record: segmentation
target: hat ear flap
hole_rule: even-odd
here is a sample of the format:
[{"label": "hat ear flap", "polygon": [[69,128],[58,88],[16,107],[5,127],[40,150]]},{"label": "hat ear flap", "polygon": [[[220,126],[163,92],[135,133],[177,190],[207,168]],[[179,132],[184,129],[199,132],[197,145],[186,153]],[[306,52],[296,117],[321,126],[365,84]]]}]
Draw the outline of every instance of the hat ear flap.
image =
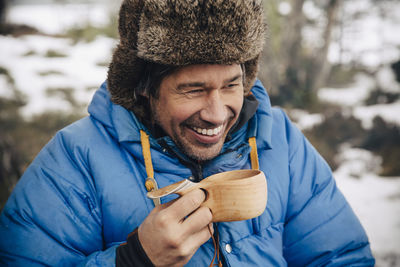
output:
[{"label": "hat ear flap", "polygon": [[137,57],[137,35],[139,30],[140,18],[143,7],[143,0],[125,0],[121,6],[119,16],[119,23],[120,43],[114,53],[108,72],[108,77],[107,81],[108,89],[111,95],[111,100],[116,104],[118,104],[128,109],[132,109],[135,100],[134,91],[134,86],[138,83],[143,71],[143,60]]},{"label": "hat ear flap", "polygon": [[259,63],[260,53],[256,58],[249,60],[244,63],[245,76],[244,89],[244,95],[248,95],[251,89],[254,84],[258,72],[259,66],[258,61]]},{"label": "hat ear flap", "polygon": [[111,100],[116,104],[118,104],[128,109],[132,110],[135,101],[134,88],[138,83],[143,71],[144,61],[137,57],[137,51],[127,48],[120,44],[117,48],[113,55],[112,61],[109,67],[108,74],[108,79],[107,81],[108,89],[111,95]]}]

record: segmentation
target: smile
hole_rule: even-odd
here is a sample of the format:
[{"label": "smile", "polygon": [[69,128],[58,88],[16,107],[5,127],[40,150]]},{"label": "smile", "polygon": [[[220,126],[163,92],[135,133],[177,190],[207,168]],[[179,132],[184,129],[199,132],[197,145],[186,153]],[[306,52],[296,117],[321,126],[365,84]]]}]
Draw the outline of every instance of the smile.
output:
[{"label": "smile", "polygon": [[216,135],[220,133],[223,127],[222,125],[218,127],[213,129],[207,129],[195,127],[192,128],[193,130],[200,134],[210,136]]}]

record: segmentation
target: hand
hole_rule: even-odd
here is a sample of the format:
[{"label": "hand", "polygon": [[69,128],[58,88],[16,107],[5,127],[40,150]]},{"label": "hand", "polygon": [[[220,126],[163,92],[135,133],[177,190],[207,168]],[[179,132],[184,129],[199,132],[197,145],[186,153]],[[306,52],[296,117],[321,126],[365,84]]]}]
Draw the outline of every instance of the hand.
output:
[{"label": "hand", "polygon": [[138,237],[143,248],[149,258],[155,266],[182,266],[187,263],[200,246],[208,240],[211,236],[208,226],[211,225],[210,229],[213,233],[212,222],[212,214],[208,207],[200,207],[201,203],[206,199],[203,190],[197,189],[186,194],[175,201],[157,206],[148,216],[138,228]]}]

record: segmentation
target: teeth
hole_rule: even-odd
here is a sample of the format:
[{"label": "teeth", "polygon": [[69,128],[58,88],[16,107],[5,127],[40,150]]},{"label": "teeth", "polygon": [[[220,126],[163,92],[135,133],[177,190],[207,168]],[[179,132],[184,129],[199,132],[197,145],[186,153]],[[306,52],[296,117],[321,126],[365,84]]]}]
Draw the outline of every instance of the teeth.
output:
[{"label": "teeth", "polygon": [[198,133],[204,135],[213,136],[211,135],[216,135],[222,130],[222,126],[219,126],[219,127],[212,129],[204,129],[196,127],[193,127],[193,131],[194,130]]}]

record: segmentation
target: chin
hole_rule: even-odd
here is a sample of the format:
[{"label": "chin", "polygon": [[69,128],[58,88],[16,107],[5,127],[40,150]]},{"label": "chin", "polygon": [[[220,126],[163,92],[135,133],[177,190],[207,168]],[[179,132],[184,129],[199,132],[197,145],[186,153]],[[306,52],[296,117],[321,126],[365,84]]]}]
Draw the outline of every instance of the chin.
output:
[{"label": "chin", "polygon": [[200,147],[202,148],[196,147],[191,147],[187,149],[184,149],[186,155],[195,160],[204,161],[210,160],[216,157],[220,153],[222,146],[218,144],[213,145],[215,146],[207,147],[208,148]]},{"label": "chin", "polygon": [[173,138],[175,144],[179,147],[181,151],[189,157],[194,160],[201,161],[205,161],[210,160],[218,156],[222,148],[224,141],[223,143],[224,138],[221,138],[218,143],[210,144],[197,143],[196,141],[190,140],[183,138],[179,139],[177,138]]}]

